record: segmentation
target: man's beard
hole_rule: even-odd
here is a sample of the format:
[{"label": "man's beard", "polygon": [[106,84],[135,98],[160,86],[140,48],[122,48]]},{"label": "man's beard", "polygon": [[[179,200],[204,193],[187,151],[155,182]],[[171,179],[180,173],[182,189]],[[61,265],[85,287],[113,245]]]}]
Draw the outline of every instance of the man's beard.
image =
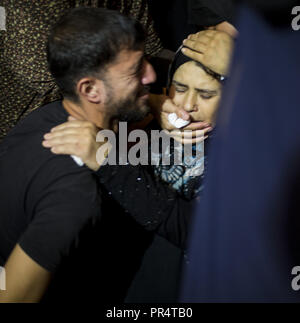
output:
[{"label": "man's beard", "polygon": [[135,91],[128,97],[122,100],[117,101],[113,100],[113,94],[109,95],[109,99],[107,103],[109,110],[113,112],[115,118],[120,121],[127,122],[137,122],[143,120],[147,115],[151,111],[147,100],[143,100],[139,99],[144,95],[148,93],[148,87],[144,87]]}]

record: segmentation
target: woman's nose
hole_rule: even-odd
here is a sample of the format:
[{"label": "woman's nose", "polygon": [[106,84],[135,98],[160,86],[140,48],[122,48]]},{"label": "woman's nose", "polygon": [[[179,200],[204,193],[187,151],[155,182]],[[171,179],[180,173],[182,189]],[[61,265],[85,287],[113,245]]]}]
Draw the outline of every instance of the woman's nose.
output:
[{"label": "woman's nose", "polygon": [[184,102],[184,110],[186,110],[188,112],[193,112],[197,110],[198,109],[197,104],[197,95],[193,93],[187,93]]}]

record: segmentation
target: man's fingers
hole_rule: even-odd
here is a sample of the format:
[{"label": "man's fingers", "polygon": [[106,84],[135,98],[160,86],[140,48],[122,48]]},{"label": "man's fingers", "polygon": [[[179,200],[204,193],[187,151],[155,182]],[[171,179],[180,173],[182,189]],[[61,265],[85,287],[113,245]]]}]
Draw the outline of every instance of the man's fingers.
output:
[{"label": "man's fingers", "polygon": [[69,121],[62,124],[51,129],[51,132],[54,132],[63,130],[67,128],[71,128],[88,127],[94,127],[92,123],[85,121],[73,120],[75,121]]},{"label": "man's fingers", "polygon": [[204,55],[204,54],[194,51],[188,48],[184,48],[181,50],[184,55],[187,56],[192,59],[196,61],[201,63],[203,61]]},{"label": "man's fingers", "polygon": [[194,34],[190,34],[188,38],[188,39],[195,40],[196,40],[203,37],[204,36],[211,38],[212,38],[216,35],[217,31],[215,30],[207,29],[205,30],[204,30]]},{"label": "man's fingers", "polygon": [[70,127],[77,128],[82,126],[82,121],[77,121],[73,120],[75,121],[69,121],[52,128],[51,131],[52,132],[60,131]]},{"label": "man's fingers", "polygon": [[202,53],[206,52],[208,46],[209,45],[201,41],[186,40],[185,39],[183,43],[184,45],[184,46],[195,51]]},{"label": "man's fingers", "polygon": [[210,36],[212,35],[207,35],[204,33],[200,35],[196,34],[191,37],[186,38],[183,42],[184,46],[186,43],[187,42],[196,42],[196,43],[200,42],[207,46],[211,42],[214,37]]},{"label": "man's fingers", "polygon": [[77,145],[78,141],[78,139],[76,135],[66,135],[68,136],[60,137],[56,137],[52,139],[46,140],[43,141],[42,144],[44,147],[48,148],[60,145],[65,145],[72,144]]},{"label": "man's fingers", "polygon": [[54,147],[51,148],[51,152],[55,154],[70,155],[76,155],[77,153],[77,149],[75,144],[61,144],[63,145],[58,145]]},{"label": "man's fingers", "polygon": [[79,128],[71,127],[57,131],[48,133],[44,135],[44,139],[48,140],[56,138],[63,137],[70,135],[75,135],[75,136],[79,134]]}]

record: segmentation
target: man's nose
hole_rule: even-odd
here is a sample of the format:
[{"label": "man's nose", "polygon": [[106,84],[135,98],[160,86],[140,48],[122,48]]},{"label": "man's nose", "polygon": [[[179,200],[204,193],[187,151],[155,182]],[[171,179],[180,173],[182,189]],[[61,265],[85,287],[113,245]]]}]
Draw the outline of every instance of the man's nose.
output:
[{"label": "man's nose", "polygon": [[142,77],[142,81],[141,81],[143,85],[147,85],[155,82],[156,80],[156,74],[151,64],[147,61],[145,61],[144,73]]},{"label": "man's nose", "polygon": [[183,107],[185,111],[190,112],[196,111],[198,109],[197,102],[197,94],[192,92],[187,91],[186,96],[185,95]]}]

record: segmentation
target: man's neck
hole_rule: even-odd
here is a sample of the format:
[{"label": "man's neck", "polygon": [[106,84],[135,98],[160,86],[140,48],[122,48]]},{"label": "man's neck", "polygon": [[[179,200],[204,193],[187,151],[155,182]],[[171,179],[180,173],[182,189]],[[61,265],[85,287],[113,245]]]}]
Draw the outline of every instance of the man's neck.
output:
[{"label": "man's neck", "polygon": [[111,129],[112,127],[113,122],[110,116],[106,113],[99,111],[93,106],[82,106],[81,104],[77,104],[69,100],[63,99],[62,104],[67,113],[71,116],[78,120],[84,121],[88,121],[94,124],[99,128],[104,129]]}]

